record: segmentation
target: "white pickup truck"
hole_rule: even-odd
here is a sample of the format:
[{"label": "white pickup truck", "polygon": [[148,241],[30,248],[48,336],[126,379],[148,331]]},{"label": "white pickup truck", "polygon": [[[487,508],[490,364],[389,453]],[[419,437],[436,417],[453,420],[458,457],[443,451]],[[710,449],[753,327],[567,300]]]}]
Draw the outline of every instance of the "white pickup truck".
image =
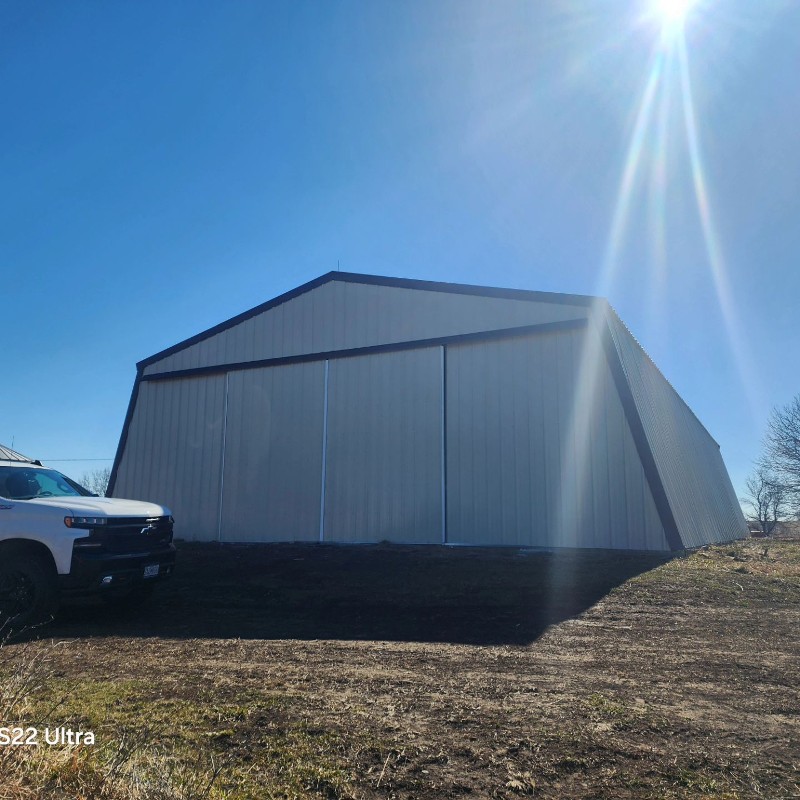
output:
[{"label": "white pickup truck", "polygon": [[47,620],[53,615],[62,594],[99,594],[110,602],[121,605],[135,604],[149,596],[155,583],[171,575],[174,568],[173,519],[168,508],[152,503],[96,496],[66,476],[7,448],[0,447],[0,639],[7,633]]}]

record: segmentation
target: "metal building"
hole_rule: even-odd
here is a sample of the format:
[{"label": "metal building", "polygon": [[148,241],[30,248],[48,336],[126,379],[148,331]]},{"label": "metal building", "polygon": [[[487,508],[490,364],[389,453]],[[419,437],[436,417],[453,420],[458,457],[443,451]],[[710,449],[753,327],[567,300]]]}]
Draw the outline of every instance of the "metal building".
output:
[{"label": "metal building", "polygon": [[378,542],[675,550],[745,537],[748,529],[716,443],[604,300],[590,297],[450,284],[332,272],[140,362],[111,477],[111,493],[164,503],[174,510],[177,534],[187,539],[224,542],[279,541]]}]

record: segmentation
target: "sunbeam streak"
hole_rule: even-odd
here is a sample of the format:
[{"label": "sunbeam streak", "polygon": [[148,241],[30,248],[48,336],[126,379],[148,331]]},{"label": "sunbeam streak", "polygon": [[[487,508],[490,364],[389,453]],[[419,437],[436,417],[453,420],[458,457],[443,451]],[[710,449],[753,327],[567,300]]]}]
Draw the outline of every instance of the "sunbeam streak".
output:
[{"label": "sunbeam streak", "polygon": [[[585,497],[589,475],[588,467],[591,444],[590,409],[597,407],[595,399],[600,387],[600,378],[605,365],[599,335],[605,303],[601,301],[593,311],[589,334],[580,341],[573,399],[569,412],[566,439],[562,446],[561,475],[562,498]],[[652,126],[656,101],[662,83],[666,52],[660,45],[654,55],[635,121],[616,199],[612,223],[600,274],[597,294],[605,298],[615,281],[620,251],[628,225],[638,176],[644,157],[648,133]],[[560,527],[568,531],[575,531],[580,527],[579,504],[569,506],[562,503],[558,508]]]},{"label": "sunbeam streak", "polygon": [[636,179],[642,159],[646,137],[653,115],[653,107],[662,76],[664,64],[664,52],[660,49],[655,53],[649,76],[641,100],[629,146],[615,205],[610,232],[602,265],[597,292],[602,296],[606,296],[614,280],[620,250],[630,213]]},{"label": "sunbeam streak", "polygon": [[[683,128],[688,153],[692,187],[709,268],[732,354],[754,419],[763,407],[759,392],[759,382],[743,336],[718,236],[713,222],[696,121],[685,35],[687,16],[696,9],[693,0],[663,0],[653,6],[661,23],[624,160],[597,284],[597,294],[607,298],[618,280],[623,248],[634,216],[641,213],[635,203],[644,191],[649,202],[645,212],[652,262],[647,276],[650,280],[650,309],[654,319],[669,277],[668,260],[669,231],[667,221],[670,193],[679,187],[671,183],[666,160],[673,128],[670,117],[673,107],[682,110]],[[593,425],[590,409],[597,407],[597,394],[602,392],[605,363],[600,340],[605,305],[601,300],[592,311],[589,334],[577,340],[575,384],[561,456],[561,502],[558,507],[559,528],[572,533],[581,528],[581,498],[587,497]],[[578,502],[569,505],[565,498],[578,498]],[[650,181],[641,180],[647,169]]]},{"label": "sunbeam streak", "polygon": [[582,529],[586,528],[586,498],[591,497],[591,453],[597,410],[603,406],[596,400],[603,390],[602,381],[603,371],[607,369],[601,339],[607,306],[605,300],[598,300],[590,310],[587,330],[573,342],[573,347],[577,348],[577,367],[574,373],[574,393],[561,450],[559,492],[559,501],[555,506],[556,526],[558,530],[563,531],[567,541],[577,543]]},{"label": "sunbeam streak", "polygon": [[[672,82],[662,79],[659,95],[656,125],[655,145],[649,191],[649,216],[653,239],[651,249],[653,260],[653,279],[648,298],[648,308],[651,321],[657,321],[659,317],[659,300],[664,288],[667,275],[667,203],[668,175],[667,164],[668,128]],[[672,64],[672,54],[670,50],[665,57],[665,75],[670,75]]]},{"label": "sunbeam streak", "polygon": [[721,247],[712,217],[696,123],[687,51],[684,35],[679,35],[677,45],[683,114],[695,196],[709,265],[729,341],[735,358],[740,378],[752,412],[756,420],[764,406],[758,389],[759,383],[749,349],[740,333],[741,319],[737,312],[730,286]]},{"label": "sunbeam streak", "polygon": [[[764,408],[756,369],[743,334],[720,243],[713,220],[698,133],[684,27],[689,14],[695,10],[696,3],[686,0],[682,2],[656,4],[656,12],[661,20],[660,32],[636,114],[635,122],[626,153],[597,284],[597,294],[609,296],[618,277],[622,252],[636,208],[635,201],[641,189],[640,175],[650,161],[648,232],[652,257],[649,305],[652,319],[657,320],[656,310],[668,277],[668,240],[667,215],[670,186],[666,158],[669,145],[671,97],[673,92],[679,92],[693,190],[709,268],[730,346],[742,386],[755,420]],[[590,393],[594,380],[589,363],[582,365],[581,379]]]}]

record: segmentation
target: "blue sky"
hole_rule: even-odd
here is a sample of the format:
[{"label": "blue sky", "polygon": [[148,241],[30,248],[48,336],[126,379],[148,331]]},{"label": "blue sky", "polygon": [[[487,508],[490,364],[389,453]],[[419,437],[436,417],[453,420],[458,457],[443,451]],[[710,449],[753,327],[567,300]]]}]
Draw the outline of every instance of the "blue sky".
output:
[{"label": "blue sky", "polygon": [[[693,173],[678,60],[651,0],[538,0],[534,2],[100,2],[0,3],[0,91],[4,111],[0,137],[0,256],[5,340],[0,408],[0,440],[75,475],[110,462],[56,462],[60,459],[113,458],[138,360],[337,266],[356,272],[590,294],[602,291],[719,443],[738,491],[752,466],[770,407],[785,404],[799,391],[800,199],[800,3],[778,0],[698,0],[684,26],[698,156]],[[710,213],[705,231],[697,209],[698,172]],[[620,205],[620,185],[627,163],[630,180]],[[638,118],[641,147],[629,156]],[[654,81],[654,58],[664,70]]]}]

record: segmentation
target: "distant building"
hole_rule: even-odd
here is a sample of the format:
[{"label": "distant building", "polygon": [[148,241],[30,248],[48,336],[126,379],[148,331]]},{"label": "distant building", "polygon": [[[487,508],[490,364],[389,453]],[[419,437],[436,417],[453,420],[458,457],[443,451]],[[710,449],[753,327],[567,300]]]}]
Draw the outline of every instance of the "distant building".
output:
[{"label": "distant building", "polygon": [[590,297],[439,283],[332,272],[140,362],[111,478],[110,493],[162,502],[175,510],[176,535],[195,540],[232,542],[325,541],[603,548],[670,551],[746,537],[749,531],[715,441],[654,365],[605,300]]}]

